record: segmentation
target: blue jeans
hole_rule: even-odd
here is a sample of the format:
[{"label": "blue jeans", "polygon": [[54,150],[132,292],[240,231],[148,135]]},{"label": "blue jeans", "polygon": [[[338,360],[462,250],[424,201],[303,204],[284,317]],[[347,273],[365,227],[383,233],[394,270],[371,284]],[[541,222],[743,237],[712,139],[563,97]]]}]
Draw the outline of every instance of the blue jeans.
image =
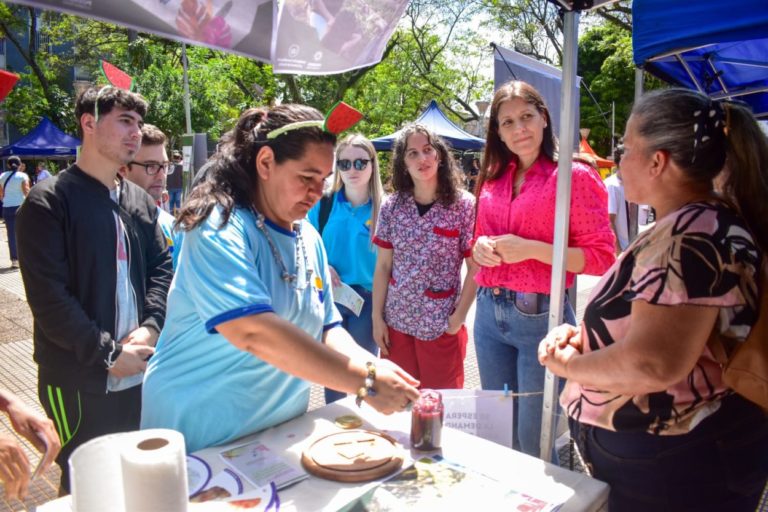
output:
[{"label": "blue jeans", "polygon": [[[548,332],[549,295],[539,295],[539,314],[522,313],[515,304],[515,292],[507,289],[495,289],[482,287],[478,289],[474,330],[474,338],[482,390],[502,390],[505,384],[515,393],[538,393],[532,396],[519,397],[515,399],[514,448],[536,457],[540,457],[540,438],[543,398],[545,368],[539,363],[537,353],[539,343]],[[563,318],[566,323],[576,324],[575,314],[566,296],[563,308]]]},{"label": "blue jeans", "polygon": [[[373,338],[372,327],[372,293],[361,286],[355,285],[351,287],[365,300],[359,317],[354,314],[351,310],[339,304],[336,305],[342,317],[342,326],[347,330],[357,343],[360,346],[378,358],[378,347]],[[326,403],[330,403],[345,397],[346,394],[329,388],[325,388],[325,399]]]},{"label": "blue jeans", "polygon": [[182,189],[169,189],[169,207],[170,213],[175,215],[176,210],[180,208],[181,205]]},{"label": "blue jeans", "polygon": [[19,207],[15,206],[13,207],[3,207],[2,212],[3,218],[5,222],[8,240],[8,244],[10,255],[10,259],[14,261],[18,260],[17,248],[15,230],[15,226],[16,214]]}]

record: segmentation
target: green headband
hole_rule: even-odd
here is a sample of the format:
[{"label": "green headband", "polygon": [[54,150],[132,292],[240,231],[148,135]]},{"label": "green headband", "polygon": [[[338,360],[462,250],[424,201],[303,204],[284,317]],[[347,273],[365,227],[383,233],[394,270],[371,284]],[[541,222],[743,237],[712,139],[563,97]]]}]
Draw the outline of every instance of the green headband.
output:
[{"label": "green headband", "polygon": [[353,126],[362,119],[363,114],[357,110],[340,100],[329,111],[324,120],[313,120],[293,122],[271,131],[266,134],[267,140],[272,140],[287,132],[299,129],[306,128],[315,127],[327,132],[337,135]]}]

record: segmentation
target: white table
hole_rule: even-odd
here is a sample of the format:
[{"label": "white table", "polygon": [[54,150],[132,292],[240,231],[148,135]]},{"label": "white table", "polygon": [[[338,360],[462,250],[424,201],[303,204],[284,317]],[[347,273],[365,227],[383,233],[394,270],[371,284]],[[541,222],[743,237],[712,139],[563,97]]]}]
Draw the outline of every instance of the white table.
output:
[{"label": "white table", "polygon": [[[550,501],[564,501],[561,512],[590,512],[607,510],[608,485],[584,474],[573,472],[486,440],[449,428],[443,428],[442,455],[449,460],[485,474],[503,483],[508,482],[511,488]],[[349,397],[336,403],[314,410],[283,424],[238,440],[233,446],[256,439],[283,457],[286,461],[299,467],[302,451],[321,435],[338,431],[333,421],[336,417],[347,414],[356,414],[364,420],[363,428],[385,431],[407,447],[410,429],[410,413],[406,412],[385,416],[366,405],[358,409],[354,404],[353,398]],[[280,491],[281,511],[336,511],[349,506],[374,488],[379,483],[349,484],[334,482],[310,475],[307,479]],[[216,474],[226,467],[219,456],[222,446],[194,452],[210,464],[212,473]],[[71,511],[69,496],[38,507],[38,512],[58,512]],[[422,452],[412,451],[413,458],[418,458]],[[244,479],[247,491],[249,485]]]}]

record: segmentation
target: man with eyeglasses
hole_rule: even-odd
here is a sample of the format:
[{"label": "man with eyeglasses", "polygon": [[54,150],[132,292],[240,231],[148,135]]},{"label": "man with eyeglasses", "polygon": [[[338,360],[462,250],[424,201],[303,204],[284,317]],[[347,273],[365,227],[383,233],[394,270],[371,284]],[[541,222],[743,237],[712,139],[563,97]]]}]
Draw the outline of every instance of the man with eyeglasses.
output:
[{"label": "man with eyeglasses", "polygon": [[141,129],[142,138],[141,145],[133,160],[126,165],[121,166],[119,171],[121,176],[142,188],[151,196],[158,206],[158,221],[165,236],[166,242],[172,257],[174,270],[177,266],[178,252],[181,247],[182,230],[174,230],[175,218],[160,206],[166,186],[166,177],[174,172],[174,166],[168,162],[166,149],[167,137],[159,128],[150,124],[144,124]]},{"label": "man with eyeglasses", "polygon": [[34,358],[38,365],[38,396],[47,416],[53,420],[63,448],[56,460],[62,471],[60,492],[70,492],[68,458],[78,446],[101,435],[139,429],[143,372],[165,321],[166,300],[172,275],[171,258],[158,220],[157,205],[145,191],[119,176],[119,168],[135,160],[141,144],[141,128],[148,104],[140,95],[109,86],[87,89],[76,99],[75,114],[82,143],[77,161],[65,171],[34,186],[18,213],[18,247],[27,299],[34,318]]}]

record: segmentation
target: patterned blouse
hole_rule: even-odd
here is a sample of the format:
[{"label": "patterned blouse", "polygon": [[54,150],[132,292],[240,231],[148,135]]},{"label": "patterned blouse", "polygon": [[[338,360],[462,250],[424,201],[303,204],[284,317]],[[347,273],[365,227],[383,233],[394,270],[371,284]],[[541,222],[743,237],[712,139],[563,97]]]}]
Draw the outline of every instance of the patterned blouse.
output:
[{"label": "patterned blouse", "polygon": [[[485,182],[479,195],[477,221],[475,236],[491,236],[511,233],[527,239],[553,244],[557,190],[557,164],[542,154],[528,171],[518,196],[513,197],[513,183],[516,178],[517,164],[513,161],[497,178]],[[572,172],[568,246],[581,248],[584,252],[585,266],[582,273],[592,275],[602,275],[615,261],[615,241],[607,209],[607,191],[596,171],[583,163],[573,162]],[[499,286],[522,292],[550,293],[552,265],[530,259],[512,264],[503,264],[496,267],[481,267],[475,278],[479,286],[490,287]],[[573,283],[575,274],[568,272],[566,276],[566,286],[570,287]]]},{"label": "patterned blouse", "polygon": [[[697,305],[719,307],[719,329],[722,334],[743,341],[756,321],[757,297],[757,275],[760,253],[742,219],[732,210],[722,204],[692,203],[659,220],[656,226],[640,235],[594,288],[585,311],[582,327],[584,353],[594,351],[615,343],[621,343],[629,331],[631,301],[642,300],[655,305]],[[581,422],[616,431],[643,431],[654,434],[675,435],[686,433],[719,408],[719,400],[731,392],[722,383],[722,369],[706,346],[697,363],[687,377],[665,391],[636,396],[620,395],[585,387],[569,380],[559,400],[568,415]]]},{"label": "patterned blouse", "polygon": [[447,328],[448,318],[455,308],[461,291],[461,266],[463,259],[470,256],[474,221],[474,197],[466,191],[461,191],[458,200],[446,207],[438,202],[433,205],[426,214],[420,216],[412,195],[396,193],[389,197],[382,206],[373,243],[383,248],[393,249],[392,273],[386,297],[384,316],[386,323],[396,330],[423,340],[432,340],[442,335]]}]

